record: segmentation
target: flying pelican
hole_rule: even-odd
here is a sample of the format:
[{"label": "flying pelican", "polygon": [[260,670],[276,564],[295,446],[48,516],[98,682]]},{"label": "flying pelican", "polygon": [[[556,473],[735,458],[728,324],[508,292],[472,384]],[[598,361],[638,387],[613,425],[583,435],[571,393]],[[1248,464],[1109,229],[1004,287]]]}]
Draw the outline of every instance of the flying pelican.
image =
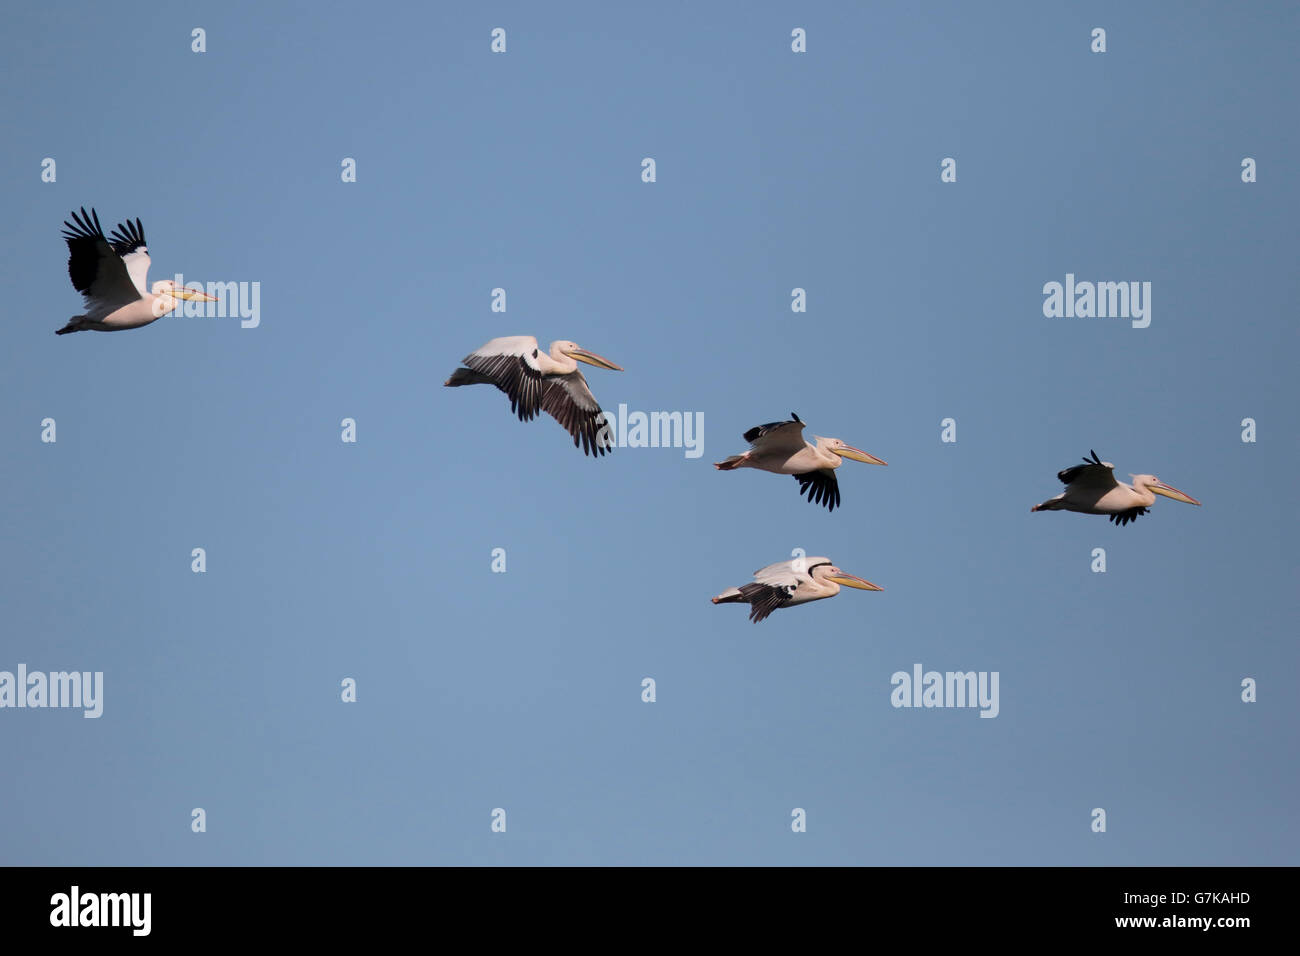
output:
[{"label": "flying pelican", "polygon": [[601,409],[576,363],[580,361],[604,369],[622,371],[621,367],[567,340],[553,341],[549,355],[540,351],[537,339],[531,335],[494,338],[463,359],[465,367],[456,369],[443,385],[451,387],[476,384],[493,384],[510,398],[512,410],[521,421],[529,421],[543,410],[556,419],[572,436],[575,447],[581,446],[585,454],[599,456],[611,451],[613,443]]},{"label": "flying pelican", "polygon": [[1133,485],[1116,481],[1113,472],[1114,464],[1100,460],[1094,450],[1091,458],[1083,457],[1085,464],[1072,466],[1058,473],[1058,479],[1067,486],[1063,493],[1031,508],[1031,512],[1054,510],[1064,510],[1088,514],[1107,514],[1110,521],[1122,526],[1147,513],[1157,494],[1197,506],[1200,502],[1149,474],[1131,475]]},{"label": "flying pelican", "polygon": [[745,467],[794,476],[798,482],[801,496],[806,493],[810,503],[823,503],[831,512],[841,501],[835,471],[845,459],[885,466],[886,462],[849,445],[839,439],[816,436],[816,445],[805,440],[801,434],[805,426],[796,413],[792,413],[792,421],[775,422],[757,426],[744,433],[743,439],[751,443],[751,448],[743,454],[731,456],[715,465],[717,470],[727,471]]},{"label": "flying pelican", "polygon": [[159,280],[149,292],[146,285],[150,260],[140,219],[115,226],[110,242],[103,233],[95,209],[88,215],[83,206],[80,214],[72,213],[75,224],[65,221],[64,237],[69,248],[68,272],[73,285],[83,296],[86,314],[71,317],[65,326],[55,331],[59,335],[86,330],[109,331],[136,328],[147,325],[176,309],[180,300],[217,301],[201,290],[178,286],[171,280]]},{"label": "flying pelican", "polygon": [[839,569],[827,557],[803,557],[773,564],[754,572],[754,582],[731,588],[712,598],[713,604],[734,603],[746,603],[750,605],[750,620],[756,623],[762,621],[774,610],[832,597],[839,593],[841,585],[862,590],[879,591],[883,588]]}]

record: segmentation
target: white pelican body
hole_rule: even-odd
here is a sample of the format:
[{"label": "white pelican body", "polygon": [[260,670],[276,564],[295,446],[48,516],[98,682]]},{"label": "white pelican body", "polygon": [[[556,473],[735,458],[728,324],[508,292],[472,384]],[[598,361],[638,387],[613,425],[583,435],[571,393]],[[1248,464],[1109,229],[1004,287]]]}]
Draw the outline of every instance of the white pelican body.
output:
[{"label": "white pelican body", "polygon": [[1133,475],[1133,485],[1118,482],[1113,475],[1113,464],[1101,461],[1093,450],[1092,457],[1082,459],[1086,464],[1073,466],[1058,473],[1058,479],[1068,486],[1063,493],[1031,508],[1031,512],[1058,510],[1064,510],[1087,514],[1108,515],[1111,521],[1122,526],[1147,513],[1158,495],[1196,505],[1200,502],[1149,474]]},{"label": "white pelican body", "polygon": [[142,327],[173,311],[182,299],[217,301],[200,290],[176,286],[172,280],[160,280],[149,290],[146,285],[150,260],[140,220],[117,225],[110,241],[104,234],[94,209],[88,216],[83,206],[80,214],[72,213],[75,224],[66,222],[64,236],[69,248],[68,270],[73,286],[83,294],[85,314],[70,318],[67,324],[55,332],[60,335],[85,330],[112,331]]},{"label": "white pelican body", "polygon": [[831,512],[841,502],[835,471],[845,459],[885,466],[884,461],[846,444],[839,439],[816,436],[816,445],[803,439],[804,423],[792,411],[792,420],[765,424],[749,429],[742,437],[752,445],[746,453],[731,456],[715,465],[718,470],[727,471],[739,468],[753,468],[777,474],[793,475],[799,483],[801,496],[806,492],[810,503],[823,503]]},{"label": "white pelican body", "polygon": [[880,592],[883,588],[841,570],[825,557],[804,557],[773,564],[754,572],[754,582],[731,588],[712,598],[712,603],[746,603],[750,605],[750,621],[761,622],[775,610],[832,597],[839,593],[841,586]]},{"label": "white pelican body", "polygon": [[575,447],[582,447],[585,454],[599,456],[610,451],[613,444],[600,407],[578,367],[580,361],[602,368],[622,371],[621,367],[566,340],[552,342],[549,354],[541,351],[534,336],[513,336],[493,339],[463,359],[466,367],[457,369],[443,384],[450,387],[477,384],[493,384],[510,398],[512,410],[521,421],[529,421],[543,410],[556,419],[572,436]]}]

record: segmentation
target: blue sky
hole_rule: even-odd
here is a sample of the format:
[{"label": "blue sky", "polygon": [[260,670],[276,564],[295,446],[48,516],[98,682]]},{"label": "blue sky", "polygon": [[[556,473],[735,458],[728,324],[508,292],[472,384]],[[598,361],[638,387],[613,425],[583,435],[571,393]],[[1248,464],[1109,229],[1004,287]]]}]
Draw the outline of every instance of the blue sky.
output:
[{"label": "blue sky", "polygon": [[[0,98],[5,315],[0,371],[4,473],[0,669],[104,671],[104,712],[0,709],[0,761],[8,770],[0,862],[37,864],[1296,864],[1295,506],[1296,300],[1295,4],[680,4],[320,5],[74,4],[14,8],[0,44],[10,95]],[[551,419],[520,425],[494,390],[441,388],[460,358],[494,335],[575,340],[626,368],[586,374],[604,407],[703,413],[704,456],[628,447],[598,461],[581,456]],[[184,317],[117,334],[52,335],[81,305],[67,278],[61,222],[83,204],[108,223],[142,218],[157,278],[261,283],[261,325]],[[791,479],[710,467],[743,447],[742,431],[790,413],[891,463],[840,468],[843,507],[830,514],[800,500]],[[1123,476],[1150,471],[1205,502],[1200,509],[1163,500],[1134,525],[1028,508],[1059,491],[1054,473],[1094,448]],[[759,626],[707,599],[800,547],[885,587],[779,612]],[[1000,713],[892,708],[890,675],[913,667],[1000,673]],[[1042,286],[1070,273],[1082,280],[1152,282],[1152,322],[1044,318]],[[1089,52],[1092,28],[1107,29],[1107,53]],[[340,182],[342,158],[357,159],[357,183]],[[1258,680],[1258,702],[1240,701],[1242,678]],[[489,52],[492,28],[507,30],[507,52]],[[1241,182],[1242,157],[1258,161],[1258,182]],[[340,702],[342,678],[357,680],[357,703]],[[939,182],[943,158],[957,159],[957,182]],[[207,30],[207,53],[191,53],[192,28]],[[1092,808],[1106,808],[1107,833],[1090,831]],[[792,28],[807,30],[807,53],[790,51]],[[1107,549],[1107,573],[1089,571],[1095,547]],[[507,314],[489,310],[496,287],[507,289]],[[806,289],[807,313],[790,312],[794,287]],[[507,573],[491,572],[492,549],[506,549]],[[206,810],[207,832],[191,833],[192,808]]]}]

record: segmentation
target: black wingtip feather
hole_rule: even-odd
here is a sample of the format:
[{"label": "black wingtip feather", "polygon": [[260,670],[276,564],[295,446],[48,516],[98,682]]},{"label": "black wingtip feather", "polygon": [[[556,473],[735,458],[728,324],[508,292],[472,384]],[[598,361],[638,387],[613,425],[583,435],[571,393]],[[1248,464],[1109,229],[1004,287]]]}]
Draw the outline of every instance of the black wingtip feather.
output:
[{"label": "black wingtip feather", "polygon": [[830,512],[842,502],[837,481],[833,473],[827,475],[819,471],[793,475],[800,485],[800,495],[807,495],[808,501],[815,504],[823,504]]},{"label": "black wingtip feather", "polygon": [[146,247],[146,243],[141,220],[138,218],[133,222],[129,220],[115,227],[110,238],[114,251],[121,256],[125,256],[138,249]]},{"label": "black wingtip feather", "polygon": [[71,213],[73,221],[64,221],[65,230],[63,236],[66,240],[104,238],[97,216],[93,209],[89,214],[82,206],[79,215],[76,210]]},{"label": "black wingtip feather", "polygon": [[750,604],[749,621],[756,623],[763,621],[775,610],[786,606],[789,602],[793,588],[761,584],[752,582],[739,587],[742,599]]},{"label": "black wingtip feather", "polygon": [[1138,517],[1149,513],[1149,509],[1142,506],[1137,507],[1113,514],[1109,516],[1109,520],[1119,526],[1124,526],[1128,523],[1135,521]]}]

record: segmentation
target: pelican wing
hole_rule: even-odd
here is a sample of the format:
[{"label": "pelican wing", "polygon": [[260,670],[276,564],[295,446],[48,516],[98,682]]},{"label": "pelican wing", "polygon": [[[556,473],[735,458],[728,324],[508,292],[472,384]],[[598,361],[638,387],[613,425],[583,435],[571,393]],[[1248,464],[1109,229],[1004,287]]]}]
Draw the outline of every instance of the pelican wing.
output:
[{"label": "pelican wing", "polygon": [[[800,580],[798,573],[794,569],[794,560],[788,560],[770,565],[755,571],[753,575],[754,581],[760,584],[778,586],[797,586]],[[804,558],[803,562],[806,567],[808,559]]]},{"label": "pelican wing", "polygon": [[493,384],[510,398],[512,412],[516,413],[521,421],[532,420],[541,409],[547,386],[537,360],[539,352],[536,338],[531,336],[516,336],[493,339],[463,359],[465,366],[491,380]]},{"label": "pelican wing", "polygon": [[816,566],[832,564],[829,558],[817,556],[794,559],[776,563],[760,569],[754,573],[754,582],[742,586],[738,589],[742,598],[751,605],[750,620],[756,622],[763,620],[775,610],[790,604],[800,586],[811,580],[811,572]]},{"label": "pelican wing", "polygon": [[[810,578],[812,569],[823,564],[831,564],[830,558],[819,556],[793,559],[769,565],[753,573],[754,581],[761,584],[797,586]],[[797,562],[800,570],[796,570]]]},{"label": "pelican wing", "polygon": [[787,451],[791,455],[801,450],[807,445],[802,435],[804,424],[793,411],[792,420],[765,424],[754,427],[745,432],[742,437],[752,445],[754,449],[769,452]]},{"label": "pelican wing", "polygon": [[1105,491],[1118,485],[1113,473],[1113,464],[1101,461],[1094,450],[1091,458],[1083,457],[1085,464],[1073,466],[1058,472],[1058,479],[1066,485]]},{"label": "pelican wing", "polygon": [[775,610],[788,605],[795,589],[795,585],[781,586],[751,583],[740,586],[739,590],[742,597],[750,606],[749,620],[756,623],[762,621]]},{"label": "pelican wing", "polygon": [[111,235],[111,244],[114,252],[122,259],[131,280],[142,297],[148,294],[147,275],[151,263],[146,244],[141,221],[137,218],[134,223],[130,221],[117,225]]},{"label": "pelican wing", "polygon": [[575,447],[581,447],[585,454],[598,457],[611,451],[613,444],[609,431],[605,424],[604,414],[581,373],[576,371],[567,374],[547,376],[541,400],[541,408],[557,420],[573,437]]},{"label": "pelican wing", "polygon": [[833,470],[827,469],[819,469],[793,476],[799,483],[801,496],[806,494],[810,503],[823,504],[830,511],[840,504],[841,500],[837,479]]},{"label": "pelican wing", "polygon": [[87,308],[106,313],[139,300],[141,296],[127,269],[125,262],[106,239],[94,209],[88,215],[83,206],[79,215],[74,211],[72,223],[65,221],[64,237],[69,247],[68,272],[75,289],[82,294]]},{"label": "pelican wing", "polygon": [[1147,507],[1137,506],[1136,507],[1109,515],[1109,520],[1119,526],[1123,526],[1130,522],[1135,521],[1139,516],[1147,514],[1149,510]]}]

